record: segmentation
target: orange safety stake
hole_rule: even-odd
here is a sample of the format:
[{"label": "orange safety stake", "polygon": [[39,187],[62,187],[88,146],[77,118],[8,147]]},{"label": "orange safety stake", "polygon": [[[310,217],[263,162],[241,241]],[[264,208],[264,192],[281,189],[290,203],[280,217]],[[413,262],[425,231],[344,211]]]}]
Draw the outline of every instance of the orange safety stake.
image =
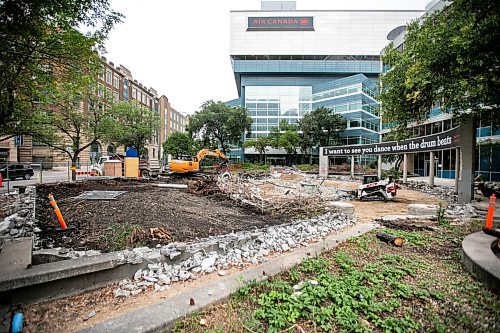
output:
[{"label": "orange safety stake", "polygon": [[64,220],[60,210],[51,192],[48,196],[50,202],[58,219],[60,226],[62,230],[66,230],[67,228],[66,224]]},{"label": "orange safety stake", "polygon": [[489,229],[491,229],[493,225],[493,219],[495,207],[496,198],[495,194],[490,195],[490,199],[486,223],[485,227]]},{"label": "orange safety stake", "polygon": [[0,187],[3,187],[3,178],[0,172]]}]

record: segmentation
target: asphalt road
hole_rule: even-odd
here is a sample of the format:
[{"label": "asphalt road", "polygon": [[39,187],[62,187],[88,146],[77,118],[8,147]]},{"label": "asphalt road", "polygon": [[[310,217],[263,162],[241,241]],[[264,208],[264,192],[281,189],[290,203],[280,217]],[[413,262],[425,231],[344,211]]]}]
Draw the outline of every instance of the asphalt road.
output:
[{"label": "asphalt road", "polygon": [[[18,179],[14,181],[10,181],[4,180],[3,181],[2,187],[0,187],[0,193],[6,193],[9,185],[11,191],[13,190],[13,186],[22,185],[26,186],[27,185],[32,185],[40,183],[40,170],[34,170],[34,176],[29,180]],[[68,181],[68,172],[64,170],[44,170],[42,174],[42,183],[55,183],[59,181]],[[78,180],[79,179],[89,176],[78,176]]]}]

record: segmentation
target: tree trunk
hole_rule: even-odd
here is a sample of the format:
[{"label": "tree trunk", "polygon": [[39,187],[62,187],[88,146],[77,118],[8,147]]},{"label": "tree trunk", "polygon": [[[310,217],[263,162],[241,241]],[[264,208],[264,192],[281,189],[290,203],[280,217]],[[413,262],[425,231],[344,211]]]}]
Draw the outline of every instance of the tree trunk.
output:
[{"label": "tree trunk", "polygon": [[403,156],[401,155],[397,155],[397,159],[395,163],[395,170],[399,171],[400,166],[403,160]]},{"label": "tree trunk", "polygon": [[396,246],[400,248],[403,244],[404,243],[404,239],[391,234],[383,233],[377,233],[376,236],[379,240],[383,241]]},{"label": "tree trunk", "polygon": [[74,154],[71,160],[71,178],[74,183],[76,180],[76,170],[78,154]]}]

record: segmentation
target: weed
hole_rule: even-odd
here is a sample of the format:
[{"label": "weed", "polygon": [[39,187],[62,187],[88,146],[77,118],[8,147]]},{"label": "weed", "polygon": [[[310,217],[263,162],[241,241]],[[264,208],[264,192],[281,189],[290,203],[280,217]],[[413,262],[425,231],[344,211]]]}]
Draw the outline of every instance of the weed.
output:
[{"label": "weed", "polygon": [[303,273],[316,273],[323,272],[327,271],[329,264],[327,260],[323,258],[309,258],[304,260],[301,264],[299,268]]},{"label": "weed", "polygon": [[291,282],[298,282],[301,276],[301,275],[297,267],[293,267],[289,272],[289,277]]},{"label": "weed", "polygon": [[451,227],[450,222],[449,220],[445,218],[445,212],[446,210],[440,201],[436,214],[437,214],[437,219],[438,225],[442,226],[443,227]]},{"label": "weed", "polygon": [[109,247],[110,251],[114,251],[121,250],[132,247],[144,245],[140,240],[144,233],[141,227],[137,225],[126,223],[122,224],[116,223],[118,224],[112,224],[109,228],[109,230],[105,237]]}]

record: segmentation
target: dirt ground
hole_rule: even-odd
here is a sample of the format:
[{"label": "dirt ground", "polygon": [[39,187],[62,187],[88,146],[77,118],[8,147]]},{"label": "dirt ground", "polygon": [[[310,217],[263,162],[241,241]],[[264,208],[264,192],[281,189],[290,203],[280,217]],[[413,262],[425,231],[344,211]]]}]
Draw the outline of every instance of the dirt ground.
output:
[{"label": "dirt ground", "polygon": [[[73,246],[83,234],[83,230],[89,233],[80,240],[85,240],[81,247],[97,246],[102,234],[113,223],[128,221],[146,228],[161,225],[168,229],[177,240],[201,237],[270,224],[279,223],[285,218],[279,219],[237,206],[222,196],[199,196],[182,191],[153,188],[150,183],[139,183],[134,181],[122,183],[107,183],[109,190],[124,190],[129,191],[115,201],[76,201],[73,197],[86,190],[102,188],[98,183],[86,183],[76,187],[66,186],[38,188],[38,200],[44,200],[45,210],[39,208],[38,212],[47,222],[45,236],[55,235],[52,239],[59,245]],[[200,276],[197,280],[178,284],[162,293],[155,293],[152,289],[133,298],[117,299],[113,296],[114,285],[82,294],[44,303],[33,305],[25,309],[27,332],[46,331],[71,332],[111,318],[119,314],[172,296],[180,292],[217,278],[216,274]],[[396,199],[391,202],[360,202],[356,200],[350,201],[356,206],[355,213],[359,223],[365,223],[384,215],[405,214],[409,203],[422,203],[437,204],[439,199],[422,193],[408,190],[399,190]],[[53,213],[45,199],[49,191],[53,192],[69,224],[75,223],[81,227],[72,233],[71,241],[52,230],[55,223]],[[328,181],[322,185],[351,190],[359,186],[356,182]],[[83,320],[93,309],[98,314],[89,320]],[[292,179],[282,179],[287,182]],[[303,179],[293,179],[299,182]]]},{"label": "dirt ground", "polygon": [[424,204],[437,204],[440,202],[444,204],[444,201],[420,192],[408,190],[398,189],[397,195],[393,201],[382,202],[380,201],[371,201],[373,202],[354,200],[350,202],[355,205],[355,214],[359,222],[363,223],[372,221],[374,218],[386,215],[394,215],[407,214],[407,209],[409,204],[419,203]]},{"label": "dirt ground", "polygon": [[[37,188],[37,204],[36,217],[40,222],[42,247],[65,247],[77,250],[97,249],[105,252],[129,245],[143,245],[154,246],[160,243],[167,243],[175,241],[189,241],[199,238],[229,233],[234,231],[247,230],[290,221],[286,216],[272,216],[264,214],[251,207],[241,207],[223,195],[201,196],[189,193],[185,190],[169,189],[160,189],[153,183],[133,181],[112,181],[92,181],[74,184],[42,185]],[[91,190],[127,191],[115,200],[78,200],[74,198],[85,191]],[[67,225],[76,228],[62,233],[55,229],[58,224],[53,210],[47,198],[49,192],[53,193]],[[166,239],[154,238],[150,233],[150,228],[163,228],[172,238]]]}]

